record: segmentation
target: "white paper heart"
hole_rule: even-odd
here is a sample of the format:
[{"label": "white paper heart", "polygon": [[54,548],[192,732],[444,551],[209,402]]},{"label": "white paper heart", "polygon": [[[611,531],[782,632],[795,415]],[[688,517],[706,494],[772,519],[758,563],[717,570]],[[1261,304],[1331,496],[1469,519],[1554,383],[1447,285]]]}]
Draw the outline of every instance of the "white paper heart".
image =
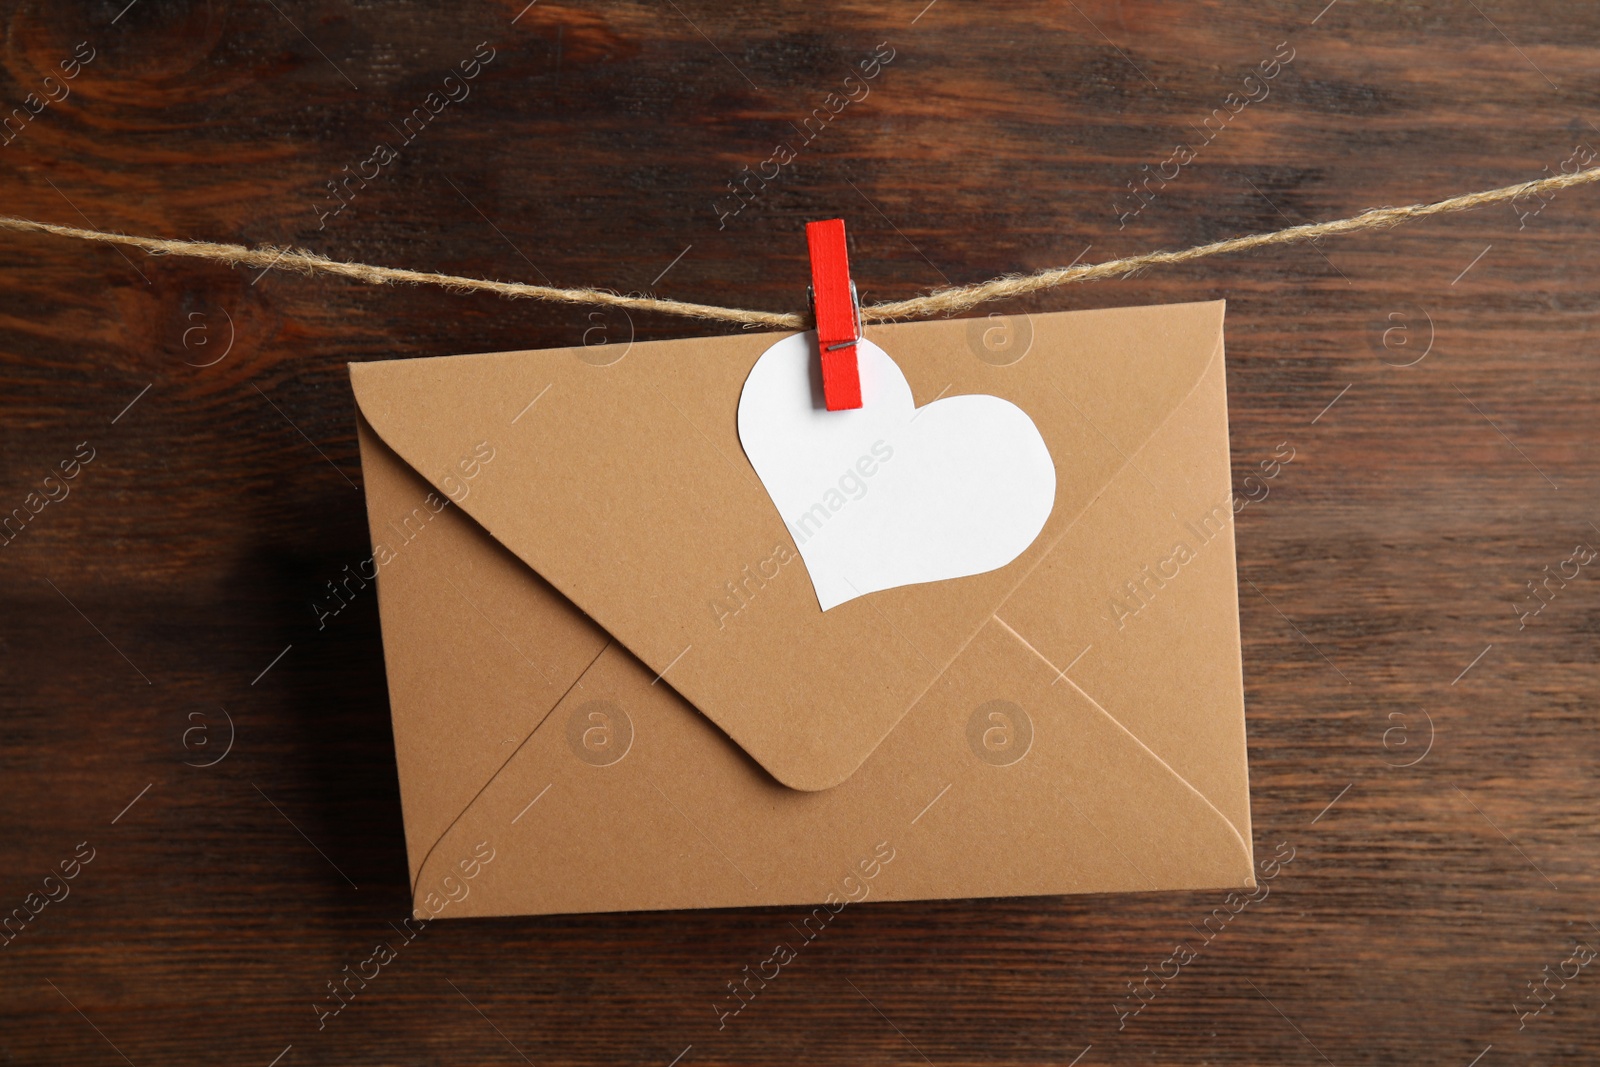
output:
[{"label": "white paper heart", "polygon": [[889,355],[869,340],[857,345],[864,407],[855,410],[828,412],[822,401],[815,333],[785,336],[762,355],[747,377],[739,402],[738,427],[743,448],[796,542],[823,611],[874,591],[983,573],[1008,565],[1033,543],[1053,509],[1057,476],[1051,456],[1032,419],[1013,403],[991,395],[957,395],[916,408],[907,380]]}]

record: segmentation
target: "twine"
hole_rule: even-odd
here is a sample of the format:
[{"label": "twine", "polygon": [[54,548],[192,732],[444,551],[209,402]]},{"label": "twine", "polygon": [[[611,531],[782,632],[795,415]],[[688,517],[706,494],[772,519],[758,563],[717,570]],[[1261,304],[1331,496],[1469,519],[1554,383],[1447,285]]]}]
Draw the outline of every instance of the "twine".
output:
[{"label": "twine", "polygon": [[[253,268],[340,276],[371,285],[404,284],[431,285],[457,292],[489,292],[508,297],[626,309],[751,326],[801,330],[809,325],[808,316],[710,305],[589,288],[562,288],[339,261],[302,249],[143,237],[0,216],[0,229],[57,236],[141,249],[151,255],[175,255]],[[1520,199],[1600,181],[1600,166],[1424,204],[1375,208],[1345,219],[1299,225],[1272,232],[1236,237],[1177,251],[1157,251],[1103,262],[1042,270],[1031,274],[1003,276],[975,284],[938,289],[914,298],[862,306],[861,319],[866,324],[960,312],[985,302],[1019,296],[1077,282],[1130,275],[1150,267],[1173,265],[1201,258],[1392,226],[1416,219]]]}]

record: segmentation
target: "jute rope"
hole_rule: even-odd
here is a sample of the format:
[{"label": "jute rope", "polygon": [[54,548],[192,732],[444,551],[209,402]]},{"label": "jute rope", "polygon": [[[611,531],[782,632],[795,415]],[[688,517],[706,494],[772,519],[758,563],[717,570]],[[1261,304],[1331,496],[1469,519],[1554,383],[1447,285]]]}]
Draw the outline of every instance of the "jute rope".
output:
[{"label": "jute rope", "polygon": [[[0,216],[0,229],[53,235],[141,249],[149,254],[184,256],[239,266],[341,276],[368,284],[414,284],[438,286],[457,292],[489,292],[508,297],[620,308],[753,326],[799,329],[809,325],[806,315],[733,308],[643,296],[632,296],[596,288],[561,288],[338,261],[305,249],[142,237]],[[1273,232],[1237,237],[1176,251],[1158,251],[1097,263],[1049,269],[1030,274],[1005,276],[974,284],[940,289],[909,299],[863,306],[862,321],[874,323],[958,312],[988,301],[1024,295],[1072,283],[1129,275],[1150,267],[1172,265],[1206,257],[1396,225],[1411,220],[1535,196],[1600,181],[1600,166],[1424,204],[1376,208],[1345,219],[1300,225]]]}]

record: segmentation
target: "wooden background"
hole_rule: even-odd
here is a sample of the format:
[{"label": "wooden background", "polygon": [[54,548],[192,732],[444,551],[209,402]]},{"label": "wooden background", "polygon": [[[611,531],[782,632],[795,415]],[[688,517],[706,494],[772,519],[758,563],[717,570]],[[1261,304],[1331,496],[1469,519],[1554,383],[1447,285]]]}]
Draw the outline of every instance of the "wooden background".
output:
[{"label": "wooden background", "polygon": [[[1595,328],[1600,325],[1599,190],[1421,224],[1054,292],[1003,311],[1225,298],[1235,483],[1287,441],[1296,454],[1237,525],[1256,849],[1294,848],[1268,899],[1248,909],[1121,1031],[1116,1007],[1221,901],[1214,893],[874,905],[852,910],[731,1028],[718,1033],[711,1004],[741,967],[766,951],[775,912],[735,911],[435,923],[321,1032],[312,1005],[409,911],[376,601],[359,599],[319,632],[311,604],[344,566],[369,556],[346,361],[575,344],[629,323],[565,308],[155,259],[53,238],[0,235],[0,512],[10,512],[85,441],[96,457],[0,554],[0,911],[20,907],[84,840],[95,858],[0,954],[0,1064],[646,1064],[916,1064],[1592,1063],[1600,1052],[1600,971],[1565,962],[1600,944],[1595,712],[1600,590],[1594,565],[1553,591],[1536,617],[1527,584],[1600,539]],[[1600,144],[1600,8],[1575,0],[973,3],[969,0],[740,5],[719,0],[342,4],[321,0],[28,0],[4,5],[0,97],[9,113],[85,41],[95,58],[0,151],[0,212],[152,235],[295,244],[367,262],[791,310],[804,301],[804,220],[844,214],[865,299],[1200,241],[1531,179]],[[714,205],[882,41],[896,58],[757,200],[720,228]],[[481,41],[495,51],[464,101],[450,105],[321,230],[316,208]],[[1160,165],[1284,41],[1295,59],[1125,227],[1126,184]],[[641,340],[718,328],[635,317]],[[1541,1012],[1528,983],[1567,969]]]}]

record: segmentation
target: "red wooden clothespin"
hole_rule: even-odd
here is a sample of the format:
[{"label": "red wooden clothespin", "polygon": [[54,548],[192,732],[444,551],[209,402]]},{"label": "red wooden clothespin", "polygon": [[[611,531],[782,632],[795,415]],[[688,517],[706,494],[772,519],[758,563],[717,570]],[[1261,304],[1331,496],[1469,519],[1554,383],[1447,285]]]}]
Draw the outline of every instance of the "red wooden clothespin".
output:
[{"label": "red wooden clothespin", "polygon": [[856,345],[862,338],[858,297],[849,273],[844,222],[841,218],[807,223],[806,232],[809,250],[812,282],[810,292],[820,354],[825,403],[829,411],[856,409],[863,407]]}]

